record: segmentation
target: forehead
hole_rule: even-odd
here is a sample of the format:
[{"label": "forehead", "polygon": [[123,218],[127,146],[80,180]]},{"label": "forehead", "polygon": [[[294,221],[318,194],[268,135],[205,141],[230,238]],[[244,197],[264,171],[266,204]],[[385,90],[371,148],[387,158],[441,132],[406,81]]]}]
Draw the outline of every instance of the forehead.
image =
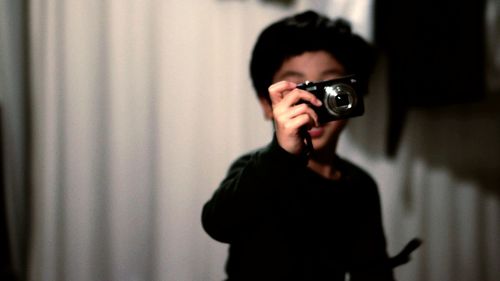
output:
[{"label": "forehead", "polygon": [[273,80],[282,80],[290,76],[294,76],[306,78],[309,80],[319,80],[325,77],[344,75],[345,71],[343,66],[339,61],[326,51],[317,51],[313,52],[306,52],[300,55],[292,57],[284,61],[280,69],[276,73]]}]

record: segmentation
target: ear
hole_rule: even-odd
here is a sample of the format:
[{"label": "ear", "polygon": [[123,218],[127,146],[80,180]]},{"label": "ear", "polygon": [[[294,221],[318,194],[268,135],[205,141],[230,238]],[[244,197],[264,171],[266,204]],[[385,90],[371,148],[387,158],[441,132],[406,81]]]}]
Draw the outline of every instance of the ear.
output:
[{"label": "ear", "polygon": [[273,118],[273,112],[272,107],[270,103],[270,101],[263,97],[259,97],[259,101],[261,105],[264,114],[264,118],[267,120],[272,120]]}]

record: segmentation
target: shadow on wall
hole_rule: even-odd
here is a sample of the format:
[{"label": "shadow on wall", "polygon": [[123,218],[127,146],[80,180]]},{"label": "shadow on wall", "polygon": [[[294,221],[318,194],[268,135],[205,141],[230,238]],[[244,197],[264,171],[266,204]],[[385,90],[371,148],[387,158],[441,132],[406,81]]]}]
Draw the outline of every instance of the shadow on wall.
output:
[{"label": "shadow on wall", "polygon": [[[444,169],[461,181],[475,183],[500,198],[500,162],[497,158],[500,154],[500,87],[494,77],[500,74],[498,45],[500,41],[497,34],[500,28],[500,21],[496,19],[500,12],[500,6],[489,0],[454,3],[452,7],[444,2],[426,0],[401,3],[396,1],[378,1],[375,10],[375,23],[376,43],[382,56],[372,81],[372,90],[367,99],[366,120],[354,121],[349,129],[352,138],[371,157],[387,157],[398,158],[403,151],[413,159],[421,160],[431,169]],[[430,12],[427,4],[434,6]]]},{"label": "shadow on wall", "polygon": [[409,123],[408,130],[409,141],[415,156],[420,157],[431,167],[448,170],[460,180],[476,182],[484,191],[495,194],[500,199],[500,163],[498,159],[500,152],[500,99],[488,97],[484,102],[431,109],[415,110],[413,124]]},{"label": "shadow on wall", "polygon": [[461,181],[474,182],[486,192],[495,194],[500,199],[500,162],[498,158],[500,154],[500,92],[490,92],[480,101],[469,103],[428,107],[413,107],[408,110],[405,125],[401,135],[401,142],[393,158],[386,154],[388,119],[388,111],[387,76],[385,63],[382,58],[372,79],[371,91],[366,99],[366,114],[358,120],[353,119],[348,128],[351,137],[369,158],[376,159],[386,158],[394,160],[399,157],[401,153],[407,153],[413,160],[417,159],[422,161],[432,169],[442,169],[448,171]]}]

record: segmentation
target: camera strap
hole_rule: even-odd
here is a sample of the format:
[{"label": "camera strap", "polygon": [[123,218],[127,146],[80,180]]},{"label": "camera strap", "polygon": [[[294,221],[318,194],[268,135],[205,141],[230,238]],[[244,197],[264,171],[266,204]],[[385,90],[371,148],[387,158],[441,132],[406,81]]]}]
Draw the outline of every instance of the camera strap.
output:
[{"label": "camera strap", "polygon": [[312,144],[312,140],[310,135],[307,131],[307,127],[303,127],[300,129],[300,133],[304,140],[306,145],[305,150],[305,154],[308,158],[310,156],[314,149]]}]

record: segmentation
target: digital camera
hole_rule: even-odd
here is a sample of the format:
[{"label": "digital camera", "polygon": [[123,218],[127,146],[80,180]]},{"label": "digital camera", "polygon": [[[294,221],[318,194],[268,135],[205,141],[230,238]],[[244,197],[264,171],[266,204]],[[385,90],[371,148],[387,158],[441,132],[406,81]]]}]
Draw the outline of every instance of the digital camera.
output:
[{"label": "digital camera", "polygon": [[323,103],[321,107],[312,106],[313,110],[318,114],[319,123],[324,123],[336,120],[349,118],[362,115],[364,112],[363,94],[361,83],[355,75],[351,75],[335,79],[318,82],[313,82],[307,81],[304,83],[298,85],[297,88],[308,91],[316,96]]}]

